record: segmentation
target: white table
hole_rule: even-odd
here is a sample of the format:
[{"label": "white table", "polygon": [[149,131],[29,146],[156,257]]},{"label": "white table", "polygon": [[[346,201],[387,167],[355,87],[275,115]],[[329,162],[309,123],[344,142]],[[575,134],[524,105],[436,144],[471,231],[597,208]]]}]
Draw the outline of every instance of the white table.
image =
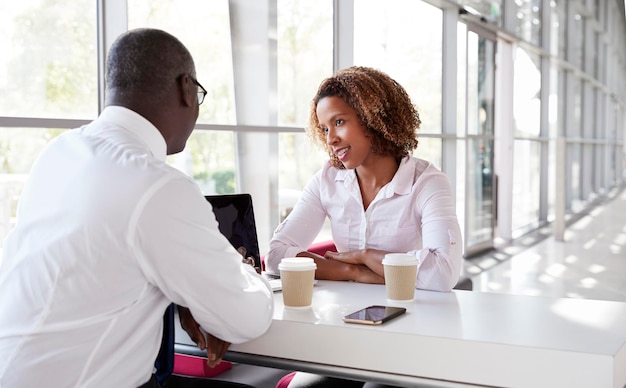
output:
[{"label": "white table", "polygon": [[[454,290],[450,294],[417,290],[414,302],[400,305],[408,308],[406,314],[380,326],[345,324],[341,317],[368,305],[387,304],[384,286],[343,282],[321,281],[315,286],[312,309],[295,310],[284,307],[281,293],[276,293],[274,320],[268,331],[258,339],[246,343],[231,346],[226,358],[232,361],[287,369],[308,371],[327,375],[408,386],[457,387],[477,386],[520,387],[606,387],[621,388],[626,385],[626,303],[593,300],[548,298]],[[200,355],[204,354],[193,347],[184,332],[177,330],[177,351]]]}]

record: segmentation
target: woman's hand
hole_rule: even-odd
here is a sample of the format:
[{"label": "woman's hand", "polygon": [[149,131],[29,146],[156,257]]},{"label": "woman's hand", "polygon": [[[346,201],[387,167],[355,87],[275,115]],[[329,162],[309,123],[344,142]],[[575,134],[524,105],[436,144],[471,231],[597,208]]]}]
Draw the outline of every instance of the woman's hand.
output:
[{"label": "woman's hand", "polygon": [[339,261],[347,264],[360,265],[364,266],[380,277],[384,279],[384,269],[382,265],[382,260],[387,252],[385,251],[366,248],[362,250],[347,252],[326,252],[324,257],[329,260]]},{"label": "woman's hand", "polygon": [[362,283],[377,284],[385,284],[384,276],[379,275],[366,266],[364,265],[353,265],[353,281]]},{"label": "woman's hand", "polygon": [[324,256],[327,259],[332,260],[339,261],[350,264],[366,264],[363,262],[364,256],[364,249],[359,251],[343,252],[337,252],[327,251]]},{"label": "woman's hand", "polygon": [[[313,259],[317,266],[315,277],[321,280],[328,280],[351,281],[365,283],[384,284],[384,278],[381,265],[381,273],[379,274],[363,264],[358,263],[358,254],[365,251],[358,251],[347,253],[326,252],[326,257],[307,251],[298,253],[297,256],[304,257],[309,257]],[[374,260],[375,256],[373,254],[370,260]],[[341,257],[341,259],[335,259],[335,257]]]}]

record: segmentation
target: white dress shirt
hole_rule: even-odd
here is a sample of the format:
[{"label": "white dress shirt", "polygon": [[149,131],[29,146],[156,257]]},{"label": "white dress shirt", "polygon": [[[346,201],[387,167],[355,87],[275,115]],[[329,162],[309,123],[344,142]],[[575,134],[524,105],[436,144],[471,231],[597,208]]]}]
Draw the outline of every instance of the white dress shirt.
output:
[{"label": "white dress shirt", "polygon": [[129,109],[112,106],[105,109],[99,118],[90,124],[59,136],[47,147],[34,164],[19,203],[17,225],[4,242],[4,255],[0,272],[0,387],[7,388],[50,386],[59,387],[136,387],[149,380],[160,344],[164,310],[171,302],[189,307],[194,317],[206,331],[228,342],[241,343],[261,335],[270,325],[273,314],[273,298],[269,284],[248,265],[243,264],[241,256],[220,233],[213,212],[194,181],[165,163],[166,145],[162,136],[150,122]]},{"label": "white dress shirt", "polygon": [[333,240],[339,252],[348,252],[368,248],[394,252],[404,252],[413,254],[420,258],[420,265],[416,281],[416,288],[444,291],[449,291],[458,281],[462,264],[462,245],[460,229],[455,211],[455,203],[448,177],[428,162],[414,157],[404,157],[391,182],[382,187],[365,212],[355,170],[333,168],[328,162],[309,182],[289,216],[275,231],[266,260],[267,272],[278,272],[278,264],[283,257],[291,257],[307,249],[319,232],[326,218],[330,220]]}]

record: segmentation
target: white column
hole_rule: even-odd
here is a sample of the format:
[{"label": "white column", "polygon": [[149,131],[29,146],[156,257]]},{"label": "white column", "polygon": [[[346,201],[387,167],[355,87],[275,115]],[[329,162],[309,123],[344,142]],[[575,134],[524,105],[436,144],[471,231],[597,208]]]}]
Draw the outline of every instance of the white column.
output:
[{"label": "white column", "polygon": [[127,4],[127,0],[98,0],[97,5],[97,12],[98,60],[98,113],[104,109],[105,97],[105,81],[104,77],[105,69],[106,57],[112,44],[118,36],[128,30]]},{"label": "white column", "polygon": [[[277,122],[277,16],[276,0],[259,0],[251,2],[246,0],[229,0],[229,4],[237,125],[276,126]],[[278,133],[246,132],[238,131],[236,135],[237,165],[237,187],[239,192],[250,193],[253,197],[255,216],[261,254],[265,254],[273,231],[279,220],[278,207]]]},{"label": "white column", "polygon": [[511,43],[501,39],[497,41],[498,47],[496,58],[496,97],[497,105],[494,148],[494,170],[497,177],[497,212],[498,216],[496,228],[496,236],[508,241],[512,240],[512,209],[514,205],[512,196],[513,186],[514,129],[513,110],[513,88],[514,84],[513,63],[515,46]]},{"label": "white column", "polygon": [[354,0],[334,0],[333,5],[333,27],[334,31],[333,68],[334,71],[349,67],[353,65],[354,41]]}]

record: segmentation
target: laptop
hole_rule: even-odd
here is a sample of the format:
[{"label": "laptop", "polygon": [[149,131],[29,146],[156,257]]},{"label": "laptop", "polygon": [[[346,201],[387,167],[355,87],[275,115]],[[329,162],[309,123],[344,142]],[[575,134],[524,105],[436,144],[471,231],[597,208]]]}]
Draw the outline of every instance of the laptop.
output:
[{"label": "laptop", "polygon": [[[242,194],[205,195],[205,198],[211,205],[217,221],[220,232],[226,237],[233,247],[239,251],[243,257],[254,259],[254,265],[258,272],[261,272],[261,258],[259,249],[258,238],[254,214],[253,204],[251,194]],[[268,280],[274,291],[279,291],[281,288],[280,280],[273,275],[263,273],[264,277]]]}]

